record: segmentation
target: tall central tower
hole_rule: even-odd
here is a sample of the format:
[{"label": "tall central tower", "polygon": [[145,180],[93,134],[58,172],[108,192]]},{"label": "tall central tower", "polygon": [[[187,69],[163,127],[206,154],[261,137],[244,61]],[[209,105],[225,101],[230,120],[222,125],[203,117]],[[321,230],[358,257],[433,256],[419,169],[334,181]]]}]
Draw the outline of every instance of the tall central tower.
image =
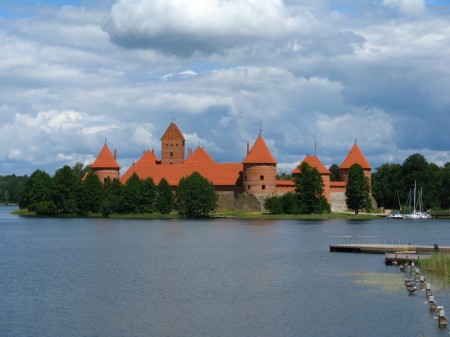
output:
[{"label": "tall central tower", "polygon": [[175,123],[172,122],[167,129],[163,135],[161,139],[161,164],[183,164],[185,159],[185,139]]}]

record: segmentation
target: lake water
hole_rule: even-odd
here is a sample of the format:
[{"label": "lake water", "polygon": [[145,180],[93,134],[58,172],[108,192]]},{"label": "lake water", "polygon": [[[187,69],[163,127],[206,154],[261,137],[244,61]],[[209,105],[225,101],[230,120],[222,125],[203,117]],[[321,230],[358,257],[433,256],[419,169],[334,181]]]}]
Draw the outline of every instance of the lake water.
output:
[{"label": "lake water", "polygon": [[[376,236],[418,244],[450,245],[450,220],[409,221],[375,220],[370,221],[236,220],[140,220],[23,218],[11,215],[12,207],[0,207],[0,336],[231,336],[420,336],[449,336],[449,329],[439,329],[425,302],[424,292],[409,297],[404,286],[405,275],[396,267],[384,266],[384,255],[341,253],[329,253],[330,236]],[[450,309],[450,295],[447,289],[430,279],[437,304]]]}]

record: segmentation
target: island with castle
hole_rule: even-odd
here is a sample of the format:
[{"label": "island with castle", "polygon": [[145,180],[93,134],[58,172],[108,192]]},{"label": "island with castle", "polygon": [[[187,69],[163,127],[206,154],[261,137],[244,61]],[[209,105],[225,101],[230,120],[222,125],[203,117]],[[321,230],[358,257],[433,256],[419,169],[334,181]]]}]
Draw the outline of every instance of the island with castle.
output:
[{"label": "island with castle", "polygon": [[[194,150],[188,149],[186,158],[185,138],[176,124],[172,121],[161,138],[161,158],[157,157],[154,150],[144,151],[142,156],[121,176],[120,171],[121,166],[117,163],[117,151],[111,152],[106,142],[95,160],[90,166],[92,171],[103,182],[106,178],[117,179],[123,184],[135,173],[140,179],[152,178],[155,184],[159,183],[164,177],[175,191],[181,179],[195,172],[199,173],[213,184],[218,198],[218,209],[264,211],[264,200],[273,196],[278,196],[295,191],[295,176],[300,172],[298,167],[292,171],[293,180],[277,180],[277,162],[260,133],[252,147],[247,144],[246,158],[241,162],[235,163],[218,163],[210,156],[204,148],[199,146]],[[304,162],[317,169],[321,175],[324,187],[324,195],[334,212],[341,212],[347,210],[345,194],[349,168],[355,163],[361,165],[371,187],[371,167],[356,142],[339,167],[340,181],[330,181],[331,173],[322,163],[316,155],[307,155],[299,165]]]}]

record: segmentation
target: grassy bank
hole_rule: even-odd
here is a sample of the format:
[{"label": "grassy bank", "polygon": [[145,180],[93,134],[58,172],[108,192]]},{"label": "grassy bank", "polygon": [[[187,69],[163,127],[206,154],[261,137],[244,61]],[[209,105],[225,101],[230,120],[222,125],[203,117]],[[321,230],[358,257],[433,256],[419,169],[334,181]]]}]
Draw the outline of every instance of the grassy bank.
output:
[{"label": "grassy bank", "polygon": [[[369,220],[379,218],[375,215],[367,214],[361,214],[357,215],[349,213],[334,213],[312,214],[300,214],[296,215],[284,214],[274,214],[251,211],[229,210],[224,211],[218,211],[210,214],[210,218],[225,218],[248,219],[292,219],[315,220],[343,219],[350,220]],[[152,214],[111,214],[108,218],[119,219],[180,219],[182,218],[177,212],[173,212],[169,214],[150,213]],[[102,213],[92,213],[84,216],[72,215],[50,216],[51,217],[71,217],[102,218]],[[29,212],[26,210],[16,210],[11,213],[13,214],[23,216],[28,216],[32,217],[37,215],[33,212]]]},{"label": "grassy bank", "polygon": [[428,273],[433,277],[442,281],[447,284],[450,284],[450,253],[439,252],[434,254],[428,259],[420,260],[419,267]]}]

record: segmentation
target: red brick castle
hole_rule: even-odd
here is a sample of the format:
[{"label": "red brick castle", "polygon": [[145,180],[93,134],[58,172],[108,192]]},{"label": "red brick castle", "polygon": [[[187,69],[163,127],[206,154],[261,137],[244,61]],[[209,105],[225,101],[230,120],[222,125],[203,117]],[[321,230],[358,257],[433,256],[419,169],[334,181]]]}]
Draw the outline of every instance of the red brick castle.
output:
[{"label": "red brick castle", "polygon": [[[173,189],[177,187],[180,179],[193,173],[198,172],[213,184],[219,197],[219,209],[246,209],[263,210],[263,203],[266,198],[295,190],[294,180],[276,180],[277,163],[260,133],[251,149],[248,144],[246,158],[240,163],[218,163],[200,146],[193,151],[188,149],[186,158],[185,138],[175,123],[171,122],[161,139],[161,159],[158,158],[154,151],[144,151],[142,156],[121,176],[116,152],[112,153],[106,143],[91,166],[92,170],[102,181],[108,177],[112,179],[119,179],[124,184],[135,172],[142,180],[151,177],[157,185],[162,178],[166,179]],[[324,187],[324,194],[334,211],[346,211],[345,196],[347,177],[347,172],[351,165],[357,163],[362,166],[367,177],[371,182],[371,167],[358,146],[356,142],[340,166],[340,181],[330,181],[331,172],[325,167],[317,156],[306,156],[303,161],[316,168],[322,176]],[[293,177],[300,172],[298,167],[292,171]]]}]

